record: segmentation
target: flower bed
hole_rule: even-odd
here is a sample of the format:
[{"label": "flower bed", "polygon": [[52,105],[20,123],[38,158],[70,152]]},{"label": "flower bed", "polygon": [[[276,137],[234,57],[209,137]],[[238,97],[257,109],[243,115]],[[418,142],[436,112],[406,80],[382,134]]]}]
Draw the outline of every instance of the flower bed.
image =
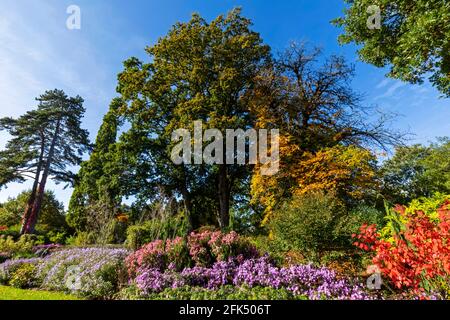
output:
[{"label": "flower bed", "polygon": [[237,288],[243,287],[252,288],[257,287],[288,290],[295,297],[306,297],[310,299],[335,299],[340,300],[349,299],[354,300],[371,299],[371,297],[361,286],[353,284],[347,279],[339,278],[335,272],[326,268],[315,268],[310,265],[302,265],[280,268],[272,264],[266,256],[261,258],[246,260],[241,263],[231,260],[227,262],[218,262],[209,268],[197,266],[192,268],[186,268],[181,272],[171,269],[163,271],[153,268],[139,270],[134,282],[140,294],[144,298],[168,289],[182,288],[186,286],[214,290],[231,285]]},{"label": "flower bed", "polygon": [[11,281],[17,276],[17,272],[24,266],[32,265],[35,266],[33,274],[28,276],[34,281],[29,281],[30,286],[46,290],[74,293],[80,296],[93,299],[109,299],[120,290],[121,283],[126,285],[127,281],[126,272],[124,265],[124,260],[131,253],[127,250],[123,249],[95,248],[76,248],[74,249],[61,250],[50,254],[43,258],[9,260],[0,265],[0,283],[12,285]]}]

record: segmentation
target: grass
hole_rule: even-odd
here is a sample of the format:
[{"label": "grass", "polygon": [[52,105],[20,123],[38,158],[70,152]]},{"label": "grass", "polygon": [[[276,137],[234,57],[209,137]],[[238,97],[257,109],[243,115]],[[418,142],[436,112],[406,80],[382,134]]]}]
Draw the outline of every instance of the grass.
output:
[{"label": "grass", "polygon": [[0,300],[78,300],[80,299],[74,296],[56,292],[52,292],[33,290],[26,290],[9,287],[4,286],[0,286]]}]

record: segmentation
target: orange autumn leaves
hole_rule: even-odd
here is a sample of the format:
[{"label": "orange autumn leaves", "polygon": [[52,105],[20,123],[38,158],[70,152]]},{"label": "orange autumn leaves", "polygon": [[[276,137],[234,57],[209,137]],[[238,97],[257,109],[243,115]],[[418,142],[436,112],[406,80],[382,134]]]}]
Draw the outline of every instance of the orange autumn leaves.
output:
[{"label": "orange autumn leaves", "polygon": [[337,145],[333,147],[323,149],[315,153],[309,152],[302,152],[295,146],[290,146],[282,136],[280,143],[280,172],[274,176],[261,176],[256,170],[252,179],[252,198],[254,203],[259,203],[265,207],[265,213],[263,223],[267,222],[281,199],[291,195],[298,195],[318,191],[332,192],[346,198],[361,199],[367,190],[373,190],[377,185],[375,177],[375,157],[371,152],[356,146],[349,146]]},{"label": "orange autumn leaves", "polygon": [[374,252],[373,262],[378,266],[382,273],[388,277],[397,288],[411,288],[415,291],[421,292],[430,288],[442,286],[447,291],[446,296],[450,293],[447,282],[450,276],[450,249],[449,245],[450,237],[450,200],[446,200],[442,206],[437,210],[438,218],[435,222],[422,211],[416,211],[412,214],[406,214],[406,207],[398,206],[394,210],[406,221],[404,225],[394,236],[392,242],[383,239],[378,232],[375,225],[369,226],[363,224],[358,235],[352,235],[358,240],[354,244],[364,250]]}]

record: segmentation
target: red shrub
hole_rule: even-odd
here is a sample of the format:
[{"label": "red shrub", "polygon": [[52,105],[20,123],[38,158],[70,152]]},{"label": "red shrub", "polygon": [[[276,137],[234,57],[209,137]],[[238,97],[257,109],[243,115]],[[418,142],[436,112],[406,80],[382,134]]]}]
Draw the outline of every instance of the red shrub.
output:
[{"label": "red shrub", "polygon": [[421,291],[437,283],[446,290],[450,276],[450,201],[448,201],[438,210],[439,216],[439,222],[434,222],[420,210],[411,215],[406,215],[403,207],[396,206],[395,210],[408,221],[402,230],[395,235],[393,243],[380,239],[375,225],[369,226],[365,225],[361,227],[359,235],[354,235],[358,240],[355,245],[367,251],[375,252],[374,262],[387,277],[394,283],[397,288],[411,288],[416,291]]}]

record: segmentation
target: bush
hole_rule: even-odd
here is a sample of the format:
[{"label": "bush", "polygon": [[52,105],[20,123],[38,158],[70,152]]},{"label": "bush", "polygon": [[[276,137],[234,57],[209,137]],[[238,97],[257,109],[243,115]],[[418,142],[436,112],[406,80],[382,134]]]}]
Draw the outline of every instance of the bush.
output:
[{"label": "bush", "polygon": [[171,216],[173,217],[156,218],[128,227],[126,232],[127,236],[126,244],[132,249],[136,249],[146,244],[159,239],[165,240],[168,239],[172,239],[176,237],[184,237],[187,233],[187,229],[182,218],[178,216]]},{"label": "bush", "polygon": [[[365,205],[360,205],[346,214],[339,217],[333,231],[334,243],[344,251],[347,255],[351,255],[355,252],[352,247],[353,242],[352,239],[352,235],[358,232],[361,225],[366,224],[370,225],[373,224],[380,226],[386,225],[385,213],[373,207]],[[329,253],[325,253],[325,255],[329,255]]]},{"label": "bush", "polygon": [[17,242],[12,237],[8,236],[9,237],[0,236],[0,251],[4,254],[8,254],[14,258],[29,257],[33,256],[33,247],[36,242],[36,237],[32,235],[22,235]]},{"label": "bush", "polygon": [[180,288],[170,288],[166,289],[160,293],[148,295],[147,299],[154,300],[242,300],[302,300],[307,298],[303,296],[295,296],[291,292],[284,288],[276,289],[268,287],[252,287],[254,288],[243,287],[225,286],[215,290],[211,290],[203,288],[185,286]]},{"label": "bush", "polygon": [[188,240],[189,253],[196,266],[209,266],[218,261],[227,261],[231,258],[237,257],[242,260],[258,256],[258,253],[254,247],[246,240],[233,231],[227,234],[225,234],[220,231],[216,231],[204,230],[206,231],[195,233],[191,233]]},{"label": "bush", "polygon": [[332,194],[328,194],[321,192],[315,192],[293,197],[295,198],[284,204],[280,209],[276,211],[268,226],[272,233],[274,241],[277,245],[279,251],[284,252],[292,250],[301,252],[307,258],[317,262],[321,252],[329,250],[334,250],[343,246],[342,241],[342,233],[340,233],[338,227],[341,220],[346,214],[345,206]]},{"label": "bush", "polygon": [[24,265],[37,265],[41,260],[37,258],[32,258],[30,259],[14,259],[8,260],[0,265],[0,284],[7,285],[9,284],[15,272],[19,269]]},{"label": "bush", "polygon": [[408,207],[398,206],[388,214],[391,237],[387,238],[381,236],[377,231],[376,225],[369,226],[365,225],[361,226],[360,234],[354,236],[358,239],[355,245],[367,251],[374,252],[373,263],[377,265],[381,272],[388,277],[397,288],[412,289],[415,293],[425,292],[433,294],[437,293],[446,298],[450,297],[450,199],[447,199],[434,214],[427,213],[423,211],[412,211]]},{"label": "bush", "polygon": [[177,270],[192,266],[209,266],[219,261],[227,261],[231,258],[237,258],[241,260],[248,258],[256,257],[258,254],[256,250],[249,242],[242,238],[234,232],[225,234],[220,231],[213,231],[207,230],[199,233],[193,232],[186,240],[180,237],[170,240],[158,240],[151,242],[127,257],[126,262],[129,275],[133,278],[136,273],[139,269],[151,269],[164,270],[170,266]]},{"label": "bush", "polygon": [[94,299],[108,299],[118,292],[123,284],[126,283],[126,273],[123,262],[129,251],[122,249],[92,248],[78,248],[58,251],[41,260],[37,273],[42,289],[60,291],[74,293],[82,297]]},{"label": "bush", "polygon": [[9,285],[13,287],[22,289],[29,288],[35,286],[36,276],[36,266],[33,264],[29,263],[26,263],[22,264],[12,273],[11,278],[9,281]]},{"label": "bush", "polygon": [[150,297],[154,294],[158,294],[170,288],[179,288],[187,286],[194,288],[202,288],[210,290],[219,290],[226,286],[232,285],[238,288],[243,287],[252,288],[256,287],[278,289],[285,289],[290,292],[292,296],[299,297],[306,296],[310,299],[365,299],[370,298],[360,286],[353,284],[346,279],[339,277],[334,271],[324,268],[315,268],[310,265],[300,265],[283,268],[276,267],[268,258],[264,257],[259,259],[252,259],[241,262],[231,260],[227,262],[217,262],[211,268],[200,267],[186,268],[181,272],[171,269],[161,271],[157,269],[139,269],[134,282],[140,297]]}]

